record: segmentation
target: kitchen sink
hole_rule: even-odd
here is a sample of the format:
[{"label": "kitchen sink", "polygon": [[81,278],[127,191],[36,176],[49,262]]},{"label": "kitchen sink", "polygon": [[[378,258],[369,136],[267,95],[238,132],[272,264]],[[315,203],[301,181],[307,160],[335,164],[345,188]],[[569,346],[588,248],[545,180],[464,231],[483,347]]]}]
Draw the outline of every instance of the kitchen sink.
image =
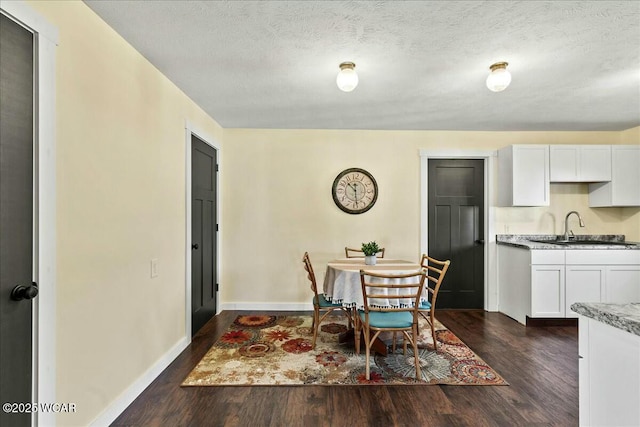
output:
[{"label": "kitchen sink", "polygon": [[561,244],[570,245],[620,245],[625,246],[631,244],[627,242],[617,241],[613,241],[591,240],[576,240],[574,241],[558,241],[557,243]]},{"label": "kitchen sink", "polygon": [[531,242],[569,246],[592,245],[604,245],[608,246],[615,245],[624,246],[633,245],[633,243],[620,241],[614,241],[592,240],[536,240],[530,239]]}]

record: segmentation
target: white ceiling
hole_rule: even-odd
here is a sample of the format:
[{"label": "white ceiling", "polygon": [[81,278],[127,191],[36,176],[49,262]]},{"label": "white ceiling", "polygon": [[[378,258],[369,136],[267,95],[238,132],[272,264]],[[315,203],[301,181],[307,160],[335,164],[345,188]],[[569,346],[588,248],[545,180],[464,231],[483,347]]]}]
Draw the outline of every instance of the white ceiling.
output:
[{"label": "white ceiling", "polygon": [[[640,1],[187,1],[138,1],[86,0],[84,2],[225,128],[457,130],[622,130],[640,125]],[[493,94],[484,86],[490,64],[508,60],[513,79],[509,89]],[[361,84],[352,93],[342,93],[334,84],[340,61],[355,61]]]}]

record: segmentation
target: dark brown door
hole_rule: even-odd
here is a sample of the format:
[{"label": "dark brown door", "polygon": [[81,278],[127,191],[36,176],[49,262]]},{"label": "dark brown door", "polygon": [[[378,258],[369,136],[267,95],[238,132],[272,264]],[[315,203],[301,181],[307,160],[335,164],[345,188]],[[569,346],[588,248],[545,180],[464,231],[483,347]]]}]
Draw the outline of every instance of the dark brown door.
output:
[{"label": "dark brown door", "polygon": [[205,323],[215,315],[216,311],[217,279],[217,245],[216,241],[217,225],[217,151],[192,134],[192,279],[192,336],[196,333]]},{"label": "dark brown door", "polygon": [[484,304],[484,161],[472,159],[444,159],[440,160],[432,159],[428,161],[428,240],[429,254],[438,259],[451,259],[451,264],[439,293],[437,304],[439,308],[482,309]]},{"label": "dark brown door", "polygon": [[[33,52],[34,35],[4,15],[0,15],[0,404],[32,402],[32,298],[36,288],[32,288],[33,268],[33,139],[34,59]],[[30,426],[32,417],[18,407],[3,407],[0,416],[0,426]],[[12,291],[18,286],[22,286],[20,294],[12,298]]]}]

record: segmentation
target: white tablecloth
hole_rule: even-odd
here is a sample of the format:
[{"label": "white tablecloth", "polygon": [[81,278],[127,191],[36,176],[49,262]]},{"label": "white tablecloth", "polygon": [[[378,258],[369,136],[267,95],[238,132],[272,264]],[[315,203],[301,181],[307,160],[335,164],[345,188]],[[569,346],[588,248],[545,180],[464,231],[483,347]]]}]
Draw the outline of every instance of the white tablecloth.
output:
[{"label": "white tablecloth", "polygon": [[[378,273],[399,275],[400,274],[414,273],[421,270],[420,264],[409,261],[386,259],[378,259],[376,266],[365,265],[363,258],[346,258],[332,261],[328,263],[324,280],[323,289],[326,300],[339,303],[346,307],[356,307],[360,309],[364,309],[364,303],[359,272],[360,270],[371,271]],[[385,307],[391,306],[390,299],[372,301],[374,305]],[[393,300],[393,305],[402,304],[412,304],[411,299],[401,300]],[[416,280],[414,279],[393,279],[396,284]],[[404,289],[394,289],[390,292],[402,292]],[[389,280],[376,278],[373,280],[384,280],[389,284]]]}]

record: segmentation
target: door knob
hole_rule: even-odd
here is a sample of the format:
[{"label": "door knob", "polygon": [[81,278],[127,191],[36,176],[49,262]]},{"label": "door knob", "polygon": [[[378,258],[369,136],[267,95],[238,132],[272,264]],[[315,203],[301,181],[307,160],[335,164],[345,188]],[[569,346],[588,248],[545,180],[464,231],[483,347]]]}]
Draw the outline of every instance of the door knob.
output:
[{"label": "door knob", "polygon": [[476,242],[474,243],[479,244],[484,244],[484,240],[483,239],[479,239],[474,241]]},{"label": "door knob", "polygon": [[199,247],[199,246],[197,243],[192,245],[192,249],[193,249],[197,250]]},{"label": "door knob", "polygon": [[32,299],[38,295],[38,290],[37,283],[33,282],[32,285],[28,286],[18,285],[12,290],[11,295],[11,299],[15,301],[19,301],[25,299],[29,300]]}]

